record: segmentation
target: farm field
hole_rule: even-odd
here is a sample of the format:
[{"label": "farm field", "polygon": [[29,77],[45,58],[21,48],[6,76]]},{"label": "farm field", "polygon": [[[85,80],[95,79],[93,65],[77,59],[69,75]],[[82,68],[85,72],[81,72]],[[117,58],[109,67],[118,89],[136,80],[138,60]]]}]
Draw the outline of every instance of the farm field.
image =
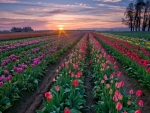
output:
[{"label": "farm field", "polygon": [[[45,33],[34,35],[32,39],[30,34],[23,35],[16,39],[16,37],[8,37],[13,40],[3,40],[0,44],[0,113],[150,113],[150,61],[150,42],[145,38],[150,34],[142,34],[142,38],[137,38],[132,35],[120,34],[114,32],[112,33],[101,32],[79,31],[73,31],[59,36],[53,33],[53,35]],[[21,38],[25,36],[29,38]]]}]

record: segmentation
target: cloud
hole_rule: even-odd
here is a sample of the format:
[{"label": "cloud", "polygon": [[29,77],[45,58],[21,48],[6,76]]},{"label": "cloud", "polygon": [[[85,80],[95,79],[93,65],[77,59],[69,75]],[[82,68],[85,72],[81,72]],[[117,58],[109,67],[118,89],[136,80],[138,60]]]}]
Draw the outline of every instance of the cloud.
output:
[{"label": "cloud", "polygon": [[119,2],[123,0],[94,0],[92,1],[96,1],[107,2]]},{"label": "cloud", "polygon": [[111,9],[124,10],[126,8],[123,6],[119,6],[106,4],[97,4],[97,6],[103,7],[107,7]]},{"label": "cloud", "polygon": [[41,20],[35,19],[16,19],[4,18],[0,18],[0,23],[1,27],[0,28],[3,29],[10,29],[10,28],[15,26],[16,27],[30,26],[35,29],[38,30],[39,29],[40,31],[41,27],[41,26],[46,29],[48,28],[45,26],[48,22],[48,21]]}]

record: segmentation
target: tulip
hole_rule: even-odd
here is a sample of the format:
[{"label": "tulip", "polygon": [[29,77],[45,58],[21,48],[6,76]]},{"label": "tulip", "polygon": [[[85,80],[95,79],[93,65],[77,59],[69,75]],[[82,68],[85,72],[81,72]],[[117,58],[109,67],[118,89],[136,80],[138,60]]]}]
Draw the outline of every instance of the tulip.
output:
[{"label": "tulip", "polygon": [[115,94],[113,97],[113,101],[116,102],[118,101],[118,98]]},{"label": "tulip", "polygon": [[143,100],[139,100],[138,103],[139,106],[142,107],[143,107]]},{"label": "tulip", "polygon": [[77,74],[77,78],[80,78],[82,76],[81,72],[78,71]]},{"label": "tulip", "polygon": [[117,101],[116,108],[118,111],[122,109],[122,105],[119,101],[118,103]]},{"label": "tulip", "polygon": [[59,88],[61,87],[57,86],[55,87],[56,91],[59,91],[61,89]]},{"label": "tulip", "polygon": [[113,67],[116,69],[118,69],[118,66]]},{"label": "tulip", "polygon": [[123,97],[121,93],[118,95],[118,99],[121,100],[123,99]]},{"label": "tulip", "polygon": [[131,90],[128,92],[132,95],[133,94],[133,90]]},{"label": "tulip", "polygon": [[105,82],[102,78],[101,83],[103,84]]},{"label": "tulip", "polygon": [[141,113],[141,110],[137,110],[133,113]]},{"label": "tulip", "polygon": [[116,75],[119,77],[122,76],[122,72],[120,72]]},{"label": "tulip", "polygon": [[120,81],[122,82],[119,82],[120,87],[123,87],[124,85],[124,81]]},{"label": "tulip", "polygon": [[106,88],[110,88],[110,84],[106,84]]},{"label": "tulip", "polygon": [[7,74],[8,76],[9,72],[8,70],[4,70],[4,74]]},{"label": "tulip", "polygon": [[131,101],[129,99],[127,102],[128,105],[131,105]]},{"label": "tulip", "polygon": [[109,94],[113,94],[113,90],[111,88],[109,91]]},{"label": "tulip", "polygon": [[120,85],[117,81],[115,85],[116,85],[116,88],[120,88]]},{"label": "tulip", "polygon": [[0,81],[3,81],[5,78],[5,76],[3,75],[1,76],[0,77]]},{"label": "tulip", "polygon": [[17,72],[20,74],[22,72],[22,68],[17,68]]},{"label": "tulip", "polygon": [[103,79],[104,77],[104,80],[108,80],[107,75],[104,75]]},{"label": "tulip", "polygon": [[74,80],[72,83],[72,84],[74,87],[78,86],[78,82],[79,84],[78,80]]},{"label": "tulip", "polygon": [[69,109],[67,107],[64,111],[64,113],[71,113]]},{"label": "tulip", "polygon": [[136,93],[136,96],[140,97],[142,95],[142,91],[140,90],[139,89]]},{"label": "tulip", "polygon": [[10,81],[12,77],[12,75],[9,75],[6,79],[6,81]]},{"label": "tulip", "polygon": [[50,92],[46,92],[45,94],[45,98],[46,97],[48,101],[52,99],[53,97],[51,93]]},{"label": "tulip", "polygon": [[0,82],[0,86],[4,85],[3,84],[3,82]]}]

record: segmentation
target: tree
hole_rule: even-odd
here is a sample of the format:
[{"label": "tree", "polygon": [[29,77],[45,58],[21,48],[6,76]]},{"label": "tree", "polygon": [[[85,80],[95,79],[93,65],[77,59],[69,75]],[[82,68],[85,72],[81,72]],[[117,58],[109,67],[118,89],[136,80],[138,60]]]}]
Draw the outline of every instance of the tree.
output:
[{"label": "tree", "polygon": [[130,27],[129,28],[132,30],[130,31],[134,31],[133,21],[134,19],[134,4],[132,3],[130,3],[126,9],[125,14],[124,12],[125,18],[126,19],[122,18],[122,22],[126,25]]},{"label": "tree", "polygon": [[138,31],[140,31],[141,24],[142,14],[142,9],[144,9],[145,4],[143,0],[137,0],[136,4],[135,5],[135,16],[134,23],[136,27],[136,32],[138,28]]}]

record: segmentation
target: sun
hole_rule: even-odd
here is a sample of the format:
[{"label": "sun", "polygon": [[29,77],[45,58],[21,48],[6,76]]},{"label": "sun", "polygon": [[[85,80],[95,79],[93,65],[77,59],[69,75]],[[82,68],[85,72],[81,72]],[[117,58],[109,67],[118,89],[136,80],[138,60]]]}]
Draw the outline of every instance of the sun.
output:
[{"label": "sun", "polygon": [[59,30],[63,30],[64,28],[63,27],[59,27]]}]

